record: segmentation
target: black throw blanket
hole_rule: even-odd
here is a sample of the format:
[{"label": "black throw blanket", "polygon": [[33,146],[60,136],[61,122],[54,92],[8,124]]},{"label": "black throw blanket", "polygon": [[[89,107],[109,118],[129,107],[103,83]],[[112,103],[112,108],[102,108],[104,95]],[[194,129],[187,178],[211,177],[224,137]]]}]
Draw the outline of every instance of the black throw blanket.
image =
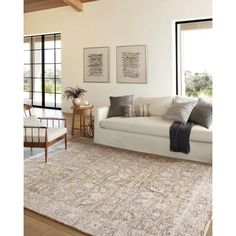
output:
[{"label": "black throw blanket", "polygon": [[190,148],[189,139],[192,127],[195,124],[191,122],[187,122],[186,124],[182,124],[178,122],[174,122],[171,126],[169,131],[170,141],[170,151],[177,152],[182,152],[186,154],[187,154],[190,152]]}]

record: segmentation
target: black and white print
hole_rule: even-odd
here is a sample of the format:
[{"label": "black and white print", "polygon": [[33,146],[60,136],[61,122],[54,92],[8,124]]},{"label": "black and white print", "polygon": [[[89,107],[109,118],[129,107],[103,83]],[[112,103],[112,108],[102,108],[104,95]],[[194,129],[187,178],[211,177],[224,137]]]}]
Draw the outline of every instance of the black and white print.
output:
[{"label": "black and white print", "polygon": [[109,82],[109,48],[107,47],[101,47],[97,48],[84,48],[84,82]]},{"label": "black and white print", "polygon": [[103,67],[104,63],[104,55],[100,53],[98,54],[88,54],[88,58],[89,62],[88,67],[89,72],[89,76],[102,76],[104,73],[104,65]]},{"label": "black and white print", "polygon": [[146,83],[146,46],[144,45],[139,45],[135,46],[118,46],[117,49],[117,82],[120,83]]},{"label": "black and white print", "polygon": [[140,62],[140,52],[135,53],[129,52],[122,52],[122,68],[124,77],[137,78],[141,77],[140,76],[140,71],[141,67]]}]

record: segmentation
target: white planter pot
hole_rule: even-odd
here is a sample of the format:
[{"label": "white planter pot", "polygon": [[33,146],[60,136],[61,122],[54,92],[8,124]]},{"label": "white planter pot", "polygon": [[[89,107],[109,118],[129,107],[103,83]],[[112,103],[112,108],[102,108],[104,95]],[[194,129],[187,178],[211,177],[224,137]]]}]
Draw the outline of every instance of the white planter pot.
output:
[{"label": "white planter pot", "polygon": [[75,107],[80,107],[81,102],[80,98],[73,98],[72,102]]}]

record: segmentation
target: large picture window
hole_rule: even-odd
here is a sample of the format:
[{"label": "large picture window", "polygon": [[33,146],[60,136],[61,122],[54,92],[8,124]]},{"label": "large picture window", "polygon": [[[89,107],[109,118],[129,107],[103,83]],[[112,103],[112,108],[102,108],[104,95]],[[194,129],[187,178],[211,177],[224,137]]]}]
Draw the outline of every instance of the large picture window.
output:
[{"label": "large picture window", "polygon": [[60,109],[61,107],[61,36],[58,32],[57,34],[52,34],[32,36],[26,36],[24,39],[24,97],[25,103],[29,103],[35,107],[49,108]]},{"label": "large picture window", "polygon": [[212,29],[212,19],[203,19],[201,20],[176,22],[175,28],[176,30],[176,93],[180,95],[194,97],[212,97],[212,77],[213,61],[212,44],[213,40]]}]

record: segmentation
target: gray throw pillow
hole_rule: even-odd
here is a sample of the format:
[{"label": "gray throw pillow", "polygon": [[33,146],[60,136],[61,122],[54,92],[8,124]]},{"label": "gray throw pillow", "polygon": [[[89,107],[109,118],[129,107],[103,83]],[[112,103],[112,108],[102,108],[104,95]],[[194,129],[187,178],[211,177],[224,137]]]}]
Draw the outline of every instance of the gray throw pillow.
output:
[{"label": "gray throw pillow", "polygon": [[171,120],[179,122],[183,124],[186,124],[193,109],[197,102],[198,101],[193,101],[191,102],[180,102],[182,103],[176,102],[172,103],[172,104],[163,117],[165,119]]},{"label": "gray throw pillow", "polygon": [[198,102],[192,111],[190,116],[188,120],[196,123],[204,127],[209,128],[212,122],[212,103],[206,101],[199,97]]},{"label": "gray throw pillow", "polygon": [[124,95],[126,96],[122,96],[114,97],[110,96],[110,108],[108,114],[108,118],[111,117],[120,116],[124,116],[124,106],[129,105],[133,105],[133,103],[134,95]]},{"label": "gray throw pillow", "polygon": [[142,104],[138,105],[128,105],[124,106],[124,116],[127,117],[139,117],[150,116],[149,106],[151,105],[148,104]]}]

